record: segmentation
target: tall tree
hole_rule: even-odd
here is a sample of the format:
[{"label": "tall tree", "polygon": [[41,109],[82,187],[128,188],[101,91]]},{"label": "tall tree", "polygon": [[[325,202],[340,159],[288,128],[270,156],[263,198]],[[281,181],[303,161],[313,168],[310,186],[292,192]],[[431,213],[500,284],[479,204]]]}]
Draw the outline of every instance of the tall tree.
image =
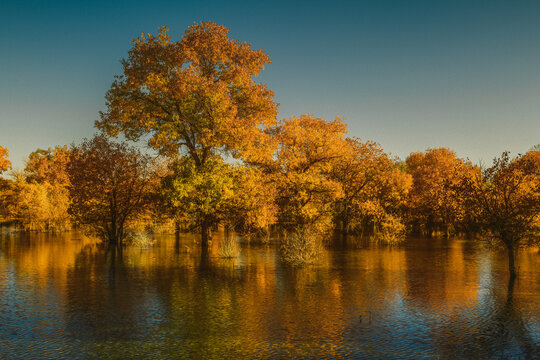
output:
[{"label": "tall tree", "polygon": [[464,209],[458,193],[455,189],[455,185],[459,183],[463,173],[470,170],[472,166],[456,156],[455,152],[447,148],[437,148],[410,154],[406,160],[407,172],[413,177],[413,185],[410,193],[409,214],[409,220],[417,230],[421,229],[429,235],[437,230],[442,231],[447,235],[453,231],[464,215]]},{"label": "tall tree", "polygon": [[[278,106],[273,100],[273,93],[263,84],[255,82],[255,78],[271,59],[261,50],[252,50],[250,44],[229,39],[227,27],[210,22],[202,22],[189,27],[181,41],[173,41],[167,33],[168,28],[162,27],[157,36],[144,34],[133,42],[128,58],[122,61],[123,74],[117,77],[107,95],[107,110],[101,114],[101,120],[96,122],[97,127],[110,135],[122,133],[130,140],[136,140],[145,135],[149,135],[148,144],[163,154],[176,156],[180,153],[191,158],[196,170],[204,173],[207,162],[226,154],[254,161],[266,160],[273,154],[265,149],[272,144],[271,138],[265,129],[274,125]],[[209,221],[200,219],[202,234],[208,233],[206,225]]]},{"label": "tall tree", "polygon": [[345,147],[346,125],[338,118],[331,122],[309,115],[303,115],[282,121],[273,131],[278,146],[272,160],[261,167],[274,183],[276,191],[276,202],[279,208],[277,219],[279,226],[285,231],[281,251],[283,261],[293,265],[303,265],[314,260],[318,252],[318,245],[322,235],[331,229],[335,201],[342,196],[341,184],[331,177],[331,171],[334,163],[342,158]]},{"label": "tall tree", "polygon": [[280,207],[279,223],[286,228],[314,226],[320,231],[327,230],[331,224],[333,212],[333,202],[342,195],[341,185],[331,177],[333,164],[342,160],[346,146],[345,138],[346,126],[339,118],[331,122],[308,115],[304,115],[283,121],[276,130],[275,135],[278,144],[278,150],[275,156],[276,161],[272,163],[278,190],[278,200]]},{"label": "tall tree", "polygon": [[24,172],[16,173],[12,185],[12,194],[9,198],[9,210],[14,219],[26,230],[53,231],[61,231],[68,230],[71,225],[68,210],[69,203],[67,165],[69,152],[66,146],[57,146],[53,149],[38,149],[29,155]]},{"label": "tall tree", "polygon": [[495,159],[492,166],[482,171],[473,172],[464,177],[461,190],[466,197],[466,204],[482,227],[493,235],[505,245],[508,251],[509,263],[509,273],[512,278],[516,276],[515,258],[516,248],[529,242],[538,242],[540,238],[540,152],[533,150],[512,160],[508,152],[504,152],[500,157]]},{"label": "tall tree", "polygon": [[341,184],[343,191],[343,197],[336,202],[336,219],[344,235],[353,230],[363,230],[369,223],[375,227],[384,218],[393,213],[395,214],[404,203],[408,191],[412,182],[409,175],[401,171],[376,142],[362,142],[356,138],[348,138],[344,157],[335,162],[332,171],[332,178]]},{"label": "tall tree", "polygon": [[70,160],[68,164],[70,185],[69,189],[71,200],[69,212],[78,224],[88,227],[96,233],[111,246],[121,245],[125,237],[127,225],[144,214],[148,197],[147,192],[150,180],[149,165],[150,161],[149,157],[142,154],[138,150],[123,143],[112,142],[104,136],[100,135],[71,148]]}]

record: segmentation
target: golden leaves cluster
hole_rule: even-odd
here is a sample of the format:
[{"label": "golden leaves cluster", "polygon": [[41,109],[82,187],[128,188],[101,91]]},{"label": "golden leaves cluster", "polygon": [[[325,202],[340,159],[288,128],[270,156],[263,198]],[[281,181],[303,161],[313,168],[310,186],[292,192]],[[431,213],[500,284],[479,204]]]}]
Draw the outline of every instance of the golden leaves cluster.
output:
[{"label": "golden leaves cluster", "polygon": [[2,173],[2,172],[10,169],[11,167],[11,163],[8,159],[9,153],[7,149],[5,147],[1,146],[0,147],[0,173]]},{"label": "golden leaves cluster", "polygon": [[270,156],[270,152],[261,150],[261,145],[269,146],[268,134],[263,130],[275,124],[277,105],[273,100],[273,93],[263,84],[256,83],[254,79],[271,59],[261,50],[252,50],[249,44],[229,39],[227,27],[210,22],[201,22],[190,27],[180,41],[173,41],[167,33],[168,28],[161,28],[157,37],[146,33],[134,41],[128,58],[122,62],[124,70],[122,76],[117,77],[107,95],[107,110],[101,114],[101,121],[96,122],[97,127],[113,136],[122,131],[129,139],[136,139],[147,133],[151,136],[148,144],[166,154],[177,153],[183,150],[199,166],[209,159],[211,154],[226,151],[234,155],[257,159]]},{"label": "golden leaves cluster", "polygon": [[412,175],[413,185],[410,193],[409,214],[409,220],[426,227],[426,231],[443,230],[448,231],[459,225],[466,215],[462,194],[456,187],[466,173],[476,171],[473,165],[457,157],[455,153],[447,148],[434,148],[423,152],[411,153],[406,160],[407,172]]}]

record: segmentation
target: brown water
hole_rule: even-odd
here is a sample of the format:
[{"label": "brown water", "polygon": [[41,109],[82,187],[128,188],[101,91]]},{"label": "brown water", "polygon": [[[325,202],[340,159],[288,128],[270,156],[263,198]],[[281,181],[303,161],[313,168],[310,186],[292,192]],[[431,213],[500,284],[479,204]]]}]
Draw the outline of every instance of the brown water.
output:
[{"label": "brown water", "polygon": [[540,358],[540,254],[530,251],[519,252],[519,278],[509,293],[505,253],[463,240],[410,239],[404,246],[394,248],[370,244],[334,246],[324,250],[318,265],[300,269],[289,268],[280,262],[275,245],[261,246],[241,244],[239,258],[232,260],[219,259],[216,249],[218,239],[214,241],[210,261],[201,263],[193,237],[183,235],[178,244],[173,237],[161,236],[154,247],[146,249],[131,247],[124,250],[123,256],[108,254],[78,235],[10,234],[0,236],[0,358],[94,358],[98,359],[159,358],[372,358],[380,359]]}]

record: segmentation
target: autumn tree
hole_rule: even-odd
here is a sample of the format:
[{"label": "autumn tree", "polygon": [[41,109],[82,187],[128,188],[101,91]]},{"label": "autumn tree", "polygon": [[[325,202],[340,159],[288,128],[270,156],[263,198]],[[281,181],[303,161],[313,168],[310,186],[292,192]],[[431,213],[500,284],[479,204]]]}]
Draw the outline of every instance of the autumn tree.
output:
[{"label": "autumn tree", "polygon": [[308,115],[303,115],[285,120],[275,129],[275,138],[279,145],[272,165],[278,192],[278,203],[280,208],[279,219],[280,225],[287,230],[312,229],[319,234],[326,231],[332,226],[333,204],[336,199],[342,196],[342,189],[340,184],[331,177],[332,165],[344,156],[346,127],[339,118],[331,122]]},{"label": "autumn tree", "polygon": [[464,177],[461,186],[461,190],[465,197],[468,209],[475,217],[481,226],[504,244],[508,251],[509,263],[509,273],[512,278],[516,276],[515,259],[516,249],[521,245],[537,242],[540,238],[540,151],[531,150],[527,153],[512,159],[508,152],[504,152],[501,156],[495,159],[492,166],[483,170],[470,173]]},{"label": "autumn tree", "polygon": [[[7,212],[9,195],[10,189],[10,185],[8,181],[4,179],[0,175],[0,223],[4,222],[10,218],[10,214]],[[4,147],[0,145],[0,174],[10,169],[11,167],[11,163],[8,159],[9,151]]]},{"label": "autumn tree", "polygon": [[258,168],[246,165],[237,167],[236,178],[237,187],[229,215],[226,219],[226,222],[239,233],[248,239],[257,238],[264,241],[268,240],[270,233],[270,226],[276,223],[278,215],[278,206],[276,202],[278,192],[277,185],[273,180],[273,176]]},{"label": "autumn tree", "polygon": [[113,247],[122,245],[126,234],[126,229],[129,224],[143,215],[146,209],[148,190],[151,175],[149,171],[150,158],[134,148],[129,146],[125,143],[112,142],[103,135],[99,135],[76,146],[72,146],[68,166],[70,184],[69,189],[71,200],[69,211],[76,223],[94,232]]},{"label": "autumn tree", "polygon": [[66,188],[56,188],[47,183],[28,182],[21,176],[16,176],[13,186],[13,195],[10,200],[8,207],[11,214],[18,223],[26,230],[55,232],[69,230],[71,226],[70,217],[68,213],[69,199]]},{"label": "autumn tree", "polygon": [[[264,178],[260,170],[240,164],[232,164],[225,162],[218,157],[206,162],[205,167],[197,167],[190,157],[184,156],[171,163],[172,173],[164,179],[163,194],[169,205],[184,227],[190,230],[199,229],[207,229],[202,234],[203,241],[207,242],[211,237],[211,229],[221,224],[230,229],[235,229],[244,234],[260,231],[265,231],[270,224],[274,222],[276,210],[272,188]],[[207,221],[201,225],[200,221]]]},{"label": "autumn tree", "polygon": [[344,156],[334,163],[332,170],[332,178],[340,183],[343,191],[343,196],[336,201],[336,220],[343,234],[347,234],[352,231],[364,230],[370,224],[373,231],[381,226],[383,222],[392,218],[399,222],[399,210],[404,205],[411,183],[410,175],[403,172],[388,156],[378,144],[370,141],[362,142],[356,138],[347,138]]},{"label": "autumn tree", "polygon": [[271,159],[254,164],[275,187],[276,203],[279,209],[276,222],[283,231],[282,256],[285,261],[294,265],[303,265],[312,261],[317,253],[317,245],[322,235],[331,229],[334,212],[333,204],[342,194],[341,185],[331,177],[332,164],[342,158],[345,145],[346,125],[338,118],[331,122],[309,115],[301,115],[283,121],[271,131],[277,147]]},{"label": "autumn tree", "polygon": [[66,146],[56,146],[54,149],[50,148],[46,150],[38,149],[29,155],[24,171],[14,173],[14,180],[11,187],[12,192],[7,205],[11,214],[18,223],[26,230],[51,231],[62,231],[67,230],[71,227],[70,218],[67,210],[69,205],[67,166],[69,152]]},{"label": "autumn tree", "polygon": [[67,146],[57,146],[46,150],[42,149],[38,149],[29,155],[24,171],[27,182],[48,183],[52,185],[65,186],[69,185],[69,177],[67,173],[67,164],[69,160],[69,151]]},{"label": "autumn tree", "polygon": [[[168,28],[162,27],[157,36],[144,34],[133,42],[128,58],[122,61],[123,74],[117,77],[107,95],[107,110],[101,114],[101,120],[96,122],[96,126],[109,135],[124,134],[129,140],[137,140],[147,134],[149,145],[163,154],[173,156],[184,155],[190,158],[195,168],[203,174],[207,171],[207,163],[226,154],[258,162],[272,153],[264,150],[270,143],[270,137],[265,129],[275,124],[277,105],[273,100],[273,93],[265,85],[256,82],[255,78],[271,59],[261,50],[252,50],[250,44],[229,39],[227,27],[210,22],[202,22],[189,27],[181,41],[173,41],[167,33]],[[206,226],[212,219],[198,219],[202,234],[208,233]]]},{"label": "autumn tree", "polygon": [[447,235],[455,229],[461,221],[465,212],[459,194],[455,189],[455,185],[459,183],[463,173],[472,170],[472,165],[458,158],[454,152],[446,148],[429,149],[423,153],[419,152],[410,154],[406,160],[407,172],[412,176],[413,184],[410,194],[409,212],[408,219],[415,229],[423,231],[430,235],[435,231],[442,231]]},{"label": "autumn tree", "polygon": [[10,169],[11,167],[11,163],[8,159],[9,153],[7,149],[5,147],[1,146],[0,147],[0,174],[5,171]]},{"label": "autumn tree", "polygon": [[197,167],[193,159],[187,156],[183,156],[172,163],[173,173],[164,180],[164,194],[175,214],[184,226],[191,230],[202,229],[202,240],[206,245],[211,236],[211,229],[223,221],[228,212],[236,192],[234,167],[217,157],[205,162],[204,166]]}]

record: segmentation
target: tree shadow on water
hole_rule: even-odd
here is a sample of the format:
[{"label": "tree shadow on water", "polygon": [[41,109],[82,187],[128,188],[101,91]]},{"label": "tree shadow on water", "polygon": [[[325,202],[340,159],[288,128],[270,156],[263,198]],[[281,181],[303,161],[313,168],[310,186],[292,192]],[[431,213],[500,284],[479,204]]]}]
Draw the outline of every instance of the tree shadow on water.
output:
[{"label": "tree shadow on water", "polygon": [[[492,294],[493,298],[486,308],[480,312],[480,318],[472,321],[464,318],[461,329],[439,329],[440,337],[436,340],[439,353],[449,357],[458,357],[484,359],[494,358],[499,359],[537,359],[540,355],[540,346],[536,343],[521,305],[516,296],[516,278],[510,277],[505,294]],[[462,344],[458,349],[455,345],[456,341]],[[462,334],[455,337],[456,330]]]},{"label": "tree shadow on water", "polygon": [[141,313],[138,309],[145,300],[139,284],[132,278],[137,274],[133,274],[126,267],[122,249],[115,247],[104,248],[94,245],[90,245],[83,248],[77,256],[73,267],[68,270],[66,298],[67,304],[67,332],[75,339],[101,341],[116,339],[121,340],[132,339],[138,335],[136,329],[144,330],[144,326],[138,325],[145,322],[140,319]]}]

